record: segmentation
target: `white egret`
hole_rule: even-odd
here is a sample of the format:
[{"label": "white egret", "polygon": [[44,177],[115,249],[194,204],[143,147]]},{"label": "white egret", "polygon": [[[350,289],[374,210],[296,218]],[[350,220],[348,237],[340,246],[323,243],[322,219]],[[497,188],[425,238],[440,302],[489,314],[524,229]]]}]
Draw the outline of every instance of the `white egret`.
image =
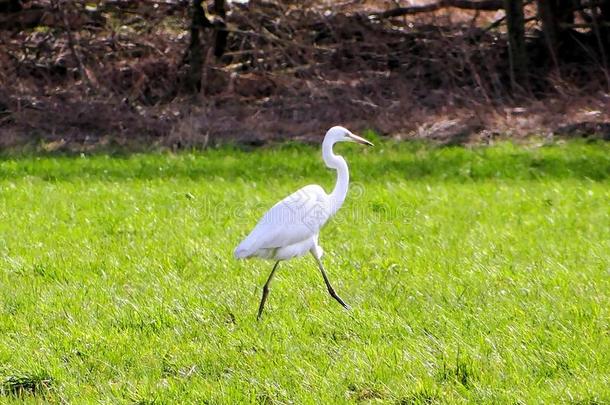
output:
[{"label": "white egret", "polygon": [[322,155],[326,166],[337,171],[337,181],[333,190],[329,195],[318,185],[307,185],[275,204],[261,219],[252,231],[236,248],[234,254],[237,259],[256,257],[276,261],[264,286],[257,319],[261,317],[269,290],[269,286],[280,261],[302,256],[310,252],[316,261],[330,295],[346,309],[351,309],[335,292],[327,276],[321,260],[323,251],[318,243],[319,231],[323,226],[341,207],[346,197],[349,183],[349,173],[347,164],[344,158],[333,153],[333,145],[338,142],[355,142],[371,146],[372,143],[352,133],[344,127],[336,126],[328,130],[322,144]]}]

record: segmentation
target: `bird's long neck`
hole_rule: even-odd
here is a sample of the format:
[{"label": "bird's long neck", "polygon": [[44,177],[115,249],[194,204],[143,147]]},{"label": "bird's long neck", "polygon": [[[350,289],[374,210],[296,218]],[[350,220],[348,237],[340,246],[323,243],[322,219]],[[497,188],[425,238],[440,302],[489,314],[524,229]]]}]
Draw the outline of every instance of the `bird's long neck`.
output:
[{"label": "bird's long neck", "polygon": [[332,204],[331,211],[331,216],[342,206],[347,194],[349,182],[349,173],[347,164],[343,157],[334,154],[332,149],[334,144],[329,142],[323,142],[323,158],[325,163],[328,167],[337,170],[337,179],[336,184],[330,195]]}]

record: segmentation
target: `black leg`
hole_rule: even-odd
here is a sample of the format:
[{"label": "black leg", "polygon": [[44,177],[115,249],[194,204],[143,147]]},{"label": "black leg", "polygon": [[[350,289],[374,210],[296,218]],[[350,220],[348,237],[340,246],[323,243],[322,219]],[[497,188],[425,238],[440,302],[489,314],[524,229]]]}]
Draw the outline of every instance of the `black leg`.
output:
[{"label": "black leg", "polygon": [[327,288],[330,295],[338,302],[347,310],[351,310],[351,307],[342,300],[334,290],[330,282],[322,264],[321,260],[314,254],[314,258],[315,258],[318,264],[321,273],[324,279]]},{"label": "black leg", "polygon": [[269,288],[270,283],[278,266],[280,261],[277,261],[274,266],[263,288],[263,292],[261,301],[259,307],[258,312],[257,319],[258,321],[261,317],[267,297],[268,296]]}]

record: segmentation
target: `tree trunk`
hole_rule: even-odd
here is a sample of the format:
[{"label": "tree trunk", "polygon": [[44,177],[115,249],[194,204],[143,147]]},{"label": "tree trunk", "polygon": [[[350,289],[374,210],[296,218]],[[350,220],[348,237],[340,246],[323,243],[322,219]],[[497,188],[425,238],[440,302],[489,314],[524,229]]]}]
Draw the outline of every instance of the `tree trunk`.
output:
[{"label": "tree trunk", "polygon": [[190,29],[190,41],[186,59],[188,62],[188,71],[186,75],[185,86],[187,91],[192,92],[200,92],[202,84],[201,82],[204,58],[201,40],[201,32],[205,24],[206,18],[201,4],[201,0],[193,0],[192,5],[192,17]]},{"label": "tree trunk", "polygon": [[215,42],[214,53],[217,58],[221,57],[224,53],[226,47],[227,41],[228,33],[226,29],[226,5],[225,0],[214,0],[214,10],[217,16],[221,17],[221,21],[215,24]]},{"label": "tree trunk", "polygon": [[558,66],[558,58],[559,50],[563,37],[567,30],[563,24],[574,24],[574,2],[571,0],[537,0],[538,13],[549,52],[555,66]]},{"label": "tree trunk", "polygon": [[216,57],[222,56],[226,47],[228,33],[226,30],[226,4],[225,0],[214,0],[214,16],[219,17],[208,19],[205,8],[205,3],[200,0],[193,0],[191,8],[192,10],[192,17],[190,29],[190,41],[185,60],[188,64],[188,69],[185,80],[185,90],[195,93],[200,92],[203,86],[202,82],[202,78],[206,57],[205,43],[203,45],[203,38],[204,30],[213,28],[215,34],[214,49],[214,53]]},{"label": "tree trunk", "polygon": [[601,28],[603,45],[605,48],[607,53],[610,53],[610,0],[604,0],[600,6],[601,13],[602,29]]},{"label": "tree trunk", "polygon": [[600,6],[602,19],[607,23],[610,22],[610,0],[604,0],[601,4]]},{"label": "tree trunk", "polygon": [[504,0],[507,22],[509,45],[509,55],[510,69],[511,85],[514,91],[521,89],[525,89],[529,88],[528,77],[528,63],[525,40],[525,30],[523,4],[523,0]]},{"label": "tree trunk", "polygon": [[557,65],[557,58],[556,58],[559,40],[558,41],[559,31],[559,27],[556,20],[554,10],[553,1],[545,0],[537,0],[538,15],[542,25],[542,29],[549,52],[556,65]]}]

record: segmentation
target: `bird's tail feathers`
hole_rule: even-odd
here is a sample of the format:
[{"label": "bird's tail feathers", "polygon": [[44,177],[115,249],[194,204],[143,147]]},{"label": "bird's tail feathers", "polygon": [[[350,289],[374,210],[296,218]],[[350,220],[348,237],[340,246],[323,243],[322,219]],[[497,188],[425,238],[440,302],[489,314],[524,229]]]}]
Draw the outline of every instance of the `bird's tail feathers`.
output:
[{"label": "bird's tail feathers", "polygon": [[240,249],[239,247],[234,251],[234,255],[236,259],[243,259],[248,258],[251,254],[248,250],[244,249]]},{"label": "bird's tail feathers", "polygon": [[234,255],[236,259],[244,259],[249,257],[253,254],[249,241],[246,239],[241,243],[237,246],[234,252]]}]

